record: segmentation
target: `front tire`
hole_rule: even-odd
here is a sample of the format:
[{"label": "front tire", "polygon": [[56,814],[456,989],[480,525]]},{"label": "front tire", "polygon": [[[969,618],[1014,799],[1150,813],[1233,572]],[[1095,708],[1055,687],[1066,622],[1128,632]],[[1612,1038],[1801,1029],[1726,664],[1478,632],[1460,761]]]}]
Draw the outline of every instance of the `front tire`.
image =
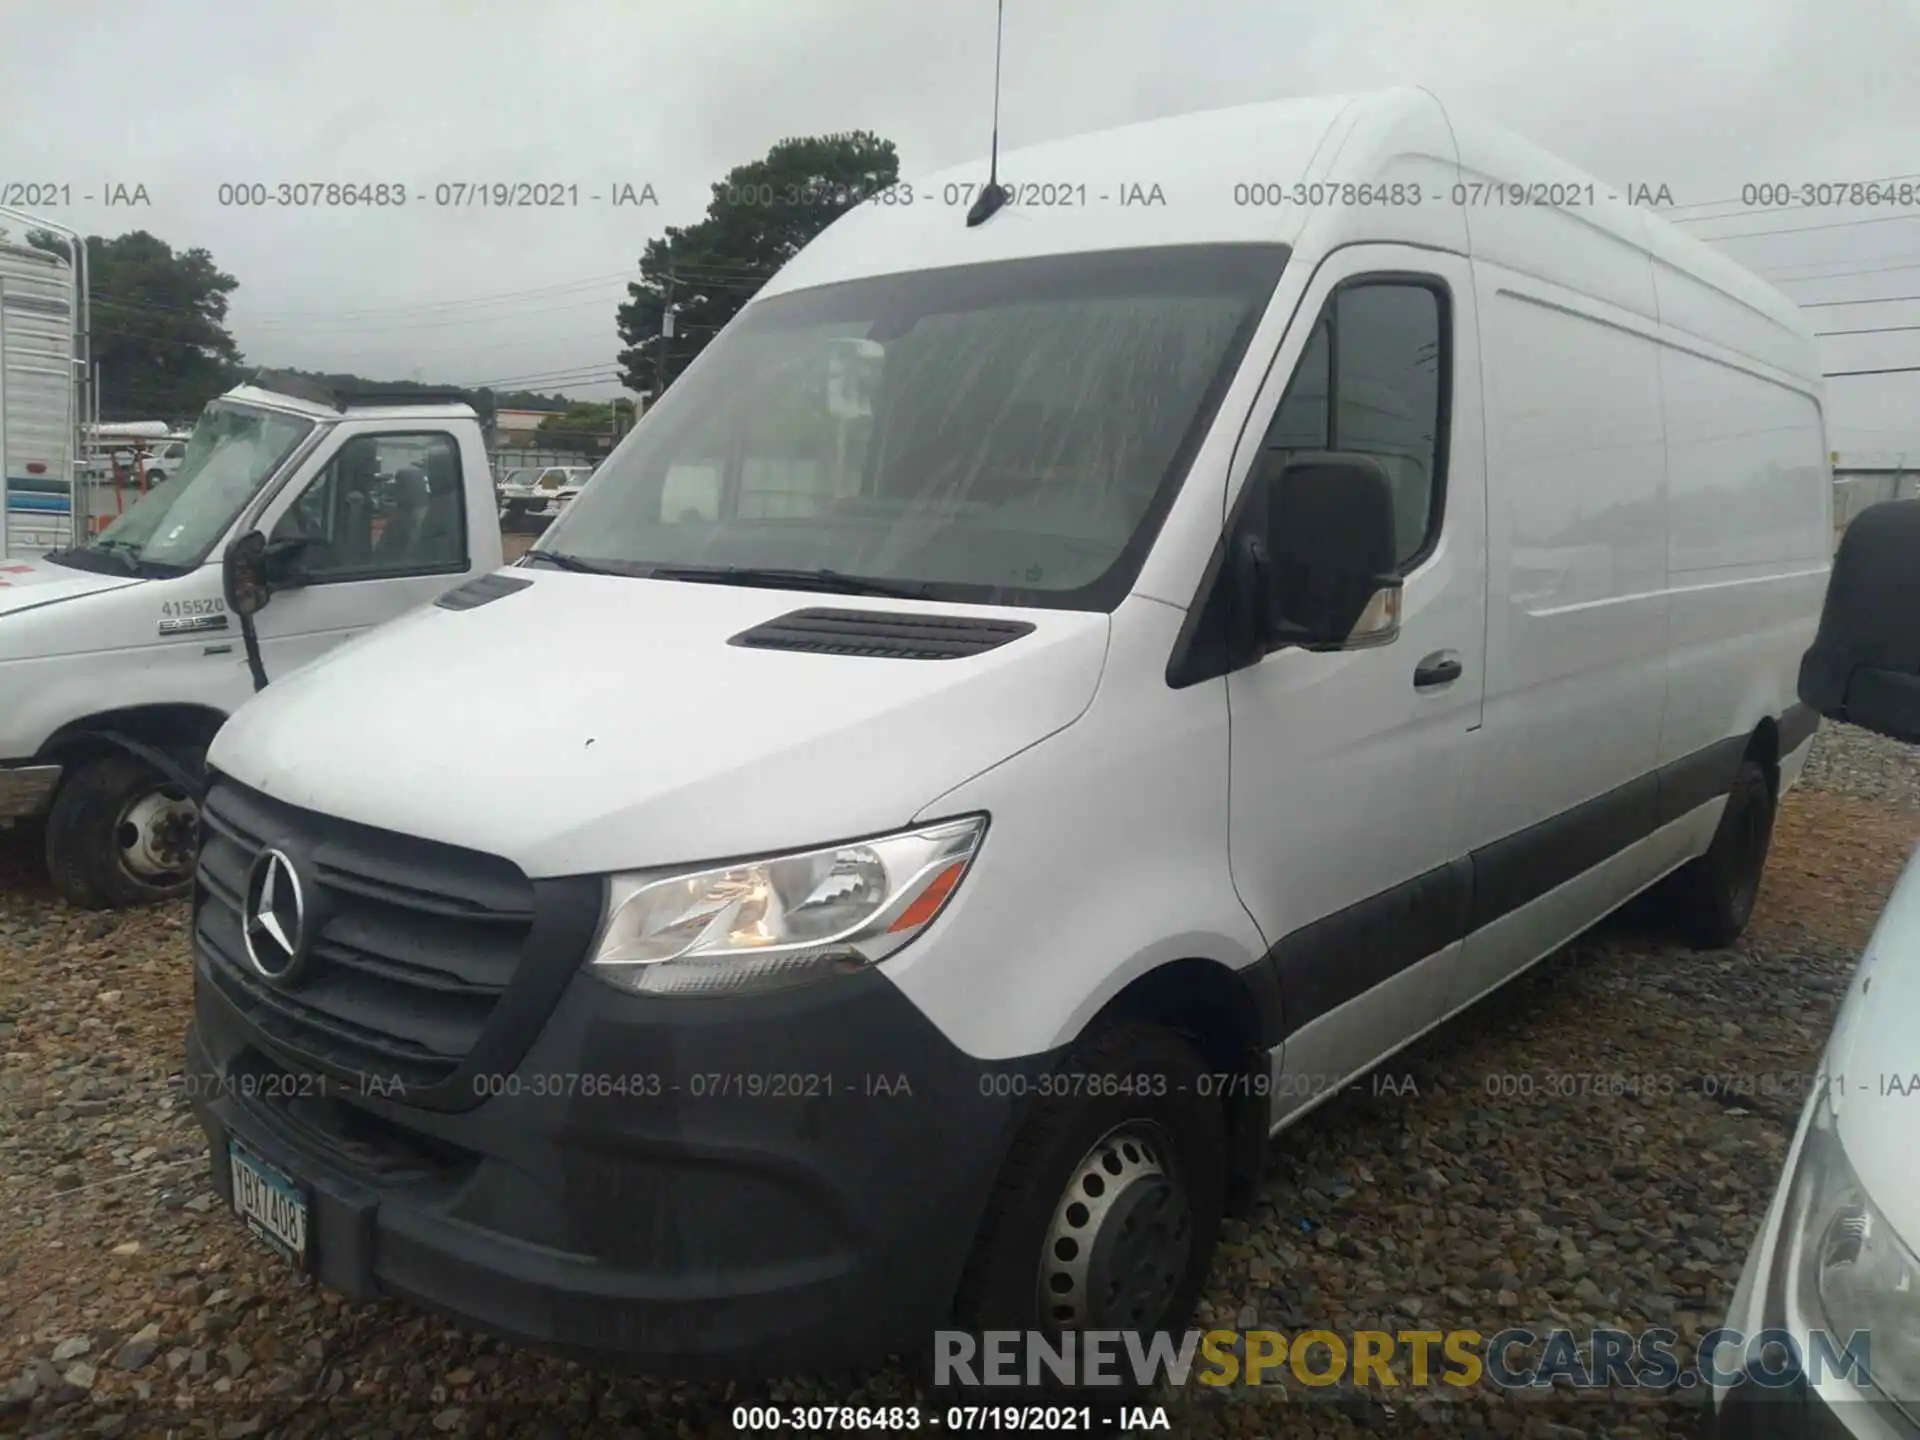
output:
[{"label": "front tire", "polygon": [[115,909],[179,899],[189,893],[196,854],[197,812],[193,800],[159,772],[133,756],[113,754],[82,763],[65,777],[47,819],[46,852],[48,868],[57,891],[72,905],[90,909]]},{"label": "front tire", "polygon": [[1732,945],[1744,931],[1754,909],[1768,851],[1775,812],[1773,787],[1767,771],[1750,759],[1741,763],[1709,849],[1675,873],[1668,885],[1669,904],[1681,935],[1698,950],[1724,949]]},{"label": "front tire", "polygon": [[[1037,1095],[1009,1150],[955,1302],[955,1324],[962,1331],[1043,1332],[1056,1346],[1062,1333],[1103,1330],[1141,1333],[1185,1329],[1205,1282],[1224,1206],[1227,1150],[1224,1108],[1219,1099],[1207,1096],[1205,1063],[1184,1039],[1158,1026],[1128,1020],[1106,1027],[1075,1046],[1053,1074],[1060,1092]],[[1078,1388],[1076,1400],[1121,1403],[1138,1392],[1130,1385]],[[968,1391],[963,1403],[994,1403],[997,1391]]]}]

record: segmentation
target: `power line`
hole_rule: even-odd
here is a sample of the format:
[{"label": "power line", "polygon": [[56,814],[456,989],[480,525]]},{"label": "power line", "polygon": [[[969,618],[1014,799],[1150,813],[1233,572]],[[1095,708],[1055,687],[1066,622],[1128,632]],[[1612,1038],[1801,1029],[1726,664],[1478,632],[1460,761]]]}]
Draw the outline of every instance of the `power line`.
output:
[{"label": "power line", "polygon": [[614,370],[614,362],[602,361],[573,367],[569,369],[538,372],[486,380],[467,382],[472,388],[485,387],[494,388],[505,385],[532,384],[586,383],[582,377],[588,374],[597,374]]},{"label": "power line", "polygon": [[[1879,223],[1892,223],[1900,221],[1920,220],[1920,209],[1898,215],[1876,216],[1809,226],[1746,231],[1723,235],[1699,236],[1702,241],[1716,242],[1729,239],[1807,233]],[[1700,217],[1715,219],[1732,217]]]},{"label": "power line", "polygon": [[[558,311],[592,308],[617,308],[609,297],[596,297],[559,304],[545,304],[525,311],[463,316],[437,316],[421,318],[396,318],[391,323],[371,324],[364,322],[347,326],[333,333],[354,334],[358,333],[373,334],[460,327],[536,318]],[[277,325],[259,327],[266,330],[282,331],[292,328],[305,328],[320,325],[321,321],[309,321],[300,326]]]},{"label": "power line", "polygon": [[558,282],[548,285],[511,291],[402,305],[373,307],[356,311],[346,311],[331,309],[301,312],[283,312],[255,318],[272,319],[293,319],[347,317],[392,314],[489,304],[502,300],[542,295],[625,279],[632,272],[622,271]]},{"label": "power line", "polygon": [[1885,273],[1894,273],[1920,268],[1920,264],[1909,263],[1903,264],[1873,267],[1858,270],[1838,271],[1820,275],[1771,277],[1775,283],[1798,283]]},{"label": "power line", "polygon": [[1920,259],[1920,251],[1874,256],[1853,257],[1847,260],[1834,260],[1799,262],[1784,266],[1759,269],[1754,272],[1767,278],[1782,280],[1812,280],[1826,278],[1839,278],[1850,275],[1877,273],[1913,268],[1909,265],[1894,264],[1859,270],[1844,270],[1825,275],[1785,276],[1780,271],[1851,263],[1854,259],[1866,261],[1896,261]]},{"label": "power line", "polygon": [[1853,376],[1866,376],[1896,374],[1920,373],[1920,366],[1906,366],[1875,369],[1868,369],[1833,372],[1823,372],[1823,378],[1839,378]]},{"label": "power line", "polygon": [[1825,301],[1818,302],[1806,301],[1795,302],[1801,309],[1824,308],[1833,308],[1860,305],[1893,303],[1920,300],[1920,294]]},{"label": "power line", "polygon": [[1814,332],[1816,337],[1869,335],[1920,331],[1920,324],[1910,325],[1845,329],[1821,332]]}]

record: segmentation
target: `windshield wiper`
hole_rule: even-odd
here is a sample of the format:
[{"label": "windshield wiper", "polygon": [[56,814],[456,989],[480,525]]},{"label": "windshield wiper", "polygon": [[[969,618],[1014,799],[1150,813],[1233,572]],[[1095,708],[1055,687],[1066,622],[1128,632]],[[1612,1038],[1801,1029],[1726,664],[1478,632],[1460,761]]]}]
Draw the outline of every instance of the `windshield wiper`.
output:
[{"label": "windshield wiper", "polygon": [[930,599],[932,587],[924,584],[890,581],[851,575],[831,569],[726,566],[722,567],[663,567],[650,570],[650,577],[680,581],[918,599]]},{"label": "windshield wiper", "polygon": [[140,569],[139,546],[116,537],[100,537],[82,549],[108,556],[123,564],[130,573],[138,574]]},{"label": "windshield wiper", "polygon": [[579,573],[606,575],[618,575],[622,572],[564,552],[529,549],[517,563],[522,566],[545,563],[561,569]]}]

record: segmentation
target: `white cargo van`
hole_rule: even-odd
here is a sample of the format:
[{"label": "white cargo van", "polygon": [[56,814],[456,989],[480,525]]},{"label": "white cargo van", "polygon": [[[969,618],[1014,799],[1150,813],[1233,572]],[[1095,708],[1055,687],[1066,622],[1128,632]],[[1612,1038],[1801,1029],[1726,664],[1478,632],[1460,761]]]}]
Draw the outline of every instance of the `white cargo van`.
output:
[{"label": "white cargo van", "polygon": [[[491,1331],[661,1370],[785,1370],[910,1349],[944,1325],[1054,1333],[1184,1326],[1226,1208],[1246,1202],[1274,1131],[1664,876],[1677,917],[1703,945],[1731,943],[1751,912],[1778,794],[1796,781],[1815,722],[1794,691],[1828,574],[1831,528],[1818,359],[1794,307],[1745,272],[1556,159],[1411,91],[1263,105],[1158,121],[1003,156],[1012,201],[969,224],[984,165],[933,176],[853,208],[776,276],[669,390],[526,557],[272,685],[218,733],[195,902],[196,1014],[187,1059],[219,1189],[291,1261],[353,1296],[400,1294]],[[844,403],[847,341],[861,341],[864,403]],[[250,606],[263,590],[244,552],[230,578]]]}]

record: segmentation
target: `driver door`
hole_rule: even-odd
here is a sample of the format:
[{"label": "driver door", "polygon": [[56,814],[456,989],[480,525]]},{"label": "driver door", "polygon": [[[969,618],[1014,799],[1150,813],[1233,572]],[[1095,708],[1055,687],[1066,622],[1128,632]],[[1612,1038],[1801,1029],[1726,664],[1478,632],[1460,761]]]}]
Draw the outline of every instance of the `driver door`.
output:
[{"label": "driver door", "polygon": [[319,468],[276,498],[259,524],[268,537],[275,596],[255,621],[268,679],[278,679],[345,640],[437,597],[470,570],[466,489],[457,437],[423,422],[402,430],[353,427]]}]

